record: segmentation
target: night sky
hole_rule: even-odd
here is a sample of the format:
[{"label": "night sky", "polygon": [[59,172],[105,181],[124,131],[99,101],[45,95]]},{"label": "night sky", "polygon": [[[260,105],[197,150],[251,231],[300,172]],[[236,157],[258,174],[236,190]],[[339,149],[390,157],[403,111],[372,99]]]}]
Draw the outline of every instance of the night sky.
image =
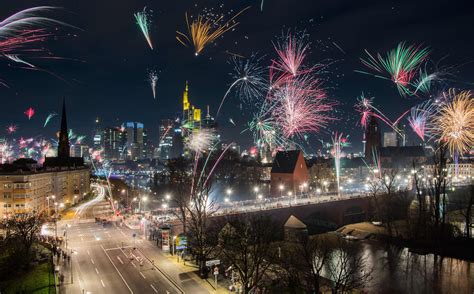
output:
[{"label": "night sky", "polygon": [[[228,51],[247,56],[256,52],[265,56],[265,65],[275,56],[272,41],[288,29],[305,30],[312,44],[310,58],[311,63],[330,59],[334,61],[326,77],[329,96],[338,102],[337,113],[338,120],[318,135],[312,135],[310,152],[317,149],[316,138],[328,139],[331,132],[335,130],[349,134],[354,147],[360,148],[361,128],[356,125],[359,118],[353,106],[361,92],[375,97],[375,104],[392,118],[421,101],[416,98],[402,98],[390,82],[353,72],[357,69],[364,69],[359,60],[366,49],[372,52],[385,52],[394,47],[401,41],[428,46],[432,52],[429,59],[444,66],[456,66],[453,79],[456,86],[471,89],[474,78],[474,5],[472,1],[376,0],[371,1],[335,0],[266,0],[260,12],[260,1],[190,1],[76,0],[72,1],[1,1],[0,18],[3,19],[17,11],[33,6],[50,5],[65,8],[49,15],[81,29],[62,28],[56,39],[47,44],[53,54],[65,59],[59,60],[28,60],[63,78],[59,79],[47,73],[20,69],[16,64],[0,58],[0,76],[11,88],[0,87],[2,106],[0,136],[7,135],[4,126],[13,123],[19,126],[16,136],[43,135],[50,138],[59,124],[58,117],[46,128],[42,127],[47,113],[60,111],[62,97],[67,97],[69,125],[75,132],[90,137],[95,118],[100,116],[103,126],[116,126],[125,121],[142,121],[149,132],[151,141],[157,142],[158,126],[161,119],[174,117],[181,108],[181,97],[185,82],[189,81],[191,102],[204,110],[208,103],[214,115],[224,93],[233,81],[228,74],[232,69],[228,62]],[[216,13],[241,10],[249,5],[253,6],[238,18],[240,23],[236,30],[228,32],[214,44],[206,48],[201,56],[195,57],[191,48],[187,48],[175,41],[176,30],[185,31],[185,11],[196,16],[201,10],[213,8]],[[235,97],[229,97],[219,120],[224,140],[235,140],[247,148],[252,141],[249,132],[240,135],[251,113],[251,105],[243,105],[243,111],[239,109],[240,101]],[[141,11],[144,6],[153,11],[151,34],[155,50],[150,50],[133,17],[133,13]],[[161,70],[157,87],[157,100],[153,99],[150,87],[146,79],[148,69]],[[36,115],[29,121],[23,113],[30,106],[36,109]],[[229,123],[229,116],[236,122],[236,127]]]}]

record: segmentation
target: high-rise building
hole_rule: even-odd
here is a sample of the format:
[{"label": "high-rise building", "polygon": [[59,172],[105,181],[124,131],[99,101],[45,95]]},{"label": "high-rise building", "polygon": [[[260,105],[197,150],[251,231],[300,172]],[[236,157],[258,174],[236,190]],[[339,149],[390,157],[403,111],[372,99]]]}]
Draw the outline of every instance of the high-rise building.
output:
[{"label": "high-rise building", "polygon": [[175,134],[174,129],[175,129],[174,125],[174,121],[170,119],[162,119],[161,122],[159,129],[159,153],[158,155],[159,159],[164,160],[170,159],[172,157],[173,137]]},{"label": "high-rise building", "polygon": [[143,123],[137,122],[125,122],[125,127],[127,139],[127,150],[128,158],[132,160],[137,160],[143,158],[143,149],[144,145],[143,136],[144,127]]},{"label": "high-rise building", "polygon": [[104,153],[104,158],[110,160],[121,160],[125,159],[124,156],[124,152],[126,147],[127,139],[126,133],[125,129],[117,127],[109,127],[104,129],[102,137],[103,137]]},{"label": "high-rise building", "polygon": [[365,135],[366,144],[365,147],[365,159],[369,161],[373,161],[373,151],[375,150],[379,150],[381,146],[381,131],[378,123],[376,118],[372,116],[367,127]]},{"label": "high-rise building", "polygon": [[96,150],[100,150],[103,146],[102,129],[100,119],[99,117],[96,117],[94,124],[94,127],[92,135],[93,142],[93,148]]},{"label": "high-rise building", "polygon": [[394,132],[384,132],[383,137],[383,146],[386,147],[396,147],[398,144],[397,133],[393,131]]}]

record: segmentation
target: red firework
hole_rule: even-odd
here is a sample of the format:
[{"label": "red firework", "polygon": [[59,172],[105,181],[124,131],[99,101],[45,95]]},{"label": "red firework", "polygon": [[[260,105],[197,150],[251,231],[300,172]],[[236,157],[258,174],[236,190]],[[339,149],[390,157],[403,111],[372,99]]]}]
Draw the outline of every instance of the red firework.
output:
[{"label": "red firework", "polygon": [[29,107],[24,113],[28,118],[29,120],[34,116],[35,112],[35,110],[31,107]]}]

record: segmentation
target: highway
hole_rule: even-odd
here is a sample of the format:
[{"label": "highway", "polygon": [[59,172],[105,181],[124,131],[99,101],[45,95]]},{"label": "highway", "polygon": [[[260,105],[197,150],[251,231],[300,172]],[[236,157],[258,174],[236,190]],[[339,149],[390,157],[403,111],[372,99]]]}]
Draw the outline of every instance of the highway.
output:
[{"label": "highway", "polygon": [[[154,244],[148,241],[133,237],[133,230],[110,223],[105,226],[94,221],[94,217],[98,215],[103,216],[104,211],[112,212],[104,197],[106,190],[100,186],[96,186],[98,193],[97,197],[77,207],[74,219],[59,222],[58,227],[67,229],[67,241],[62,247],[68,252],[72,252],[71,263],[62,265],[67,271],[65,282],[61,289],[65,293],[111,293],[115,294],[130,293],[207,293],[209,292],[185,273],[180,272],[178,267],[167,259]],[[70,280],[71,267],[73,275],[73,284]]]}]

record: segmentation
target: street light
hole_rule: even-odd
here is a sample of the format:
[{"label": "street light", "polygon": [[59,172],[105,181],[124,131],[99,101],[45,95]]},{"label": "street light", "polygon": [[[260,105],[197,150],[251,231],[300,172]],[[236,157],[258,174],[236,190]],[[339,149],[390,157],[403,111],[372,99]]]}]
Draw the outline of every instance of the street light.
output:
[{"label": "street light", "polygon": [[166,194],[165,197],[166,200],[170,200],[171,199],[171,195],[170,194]]},{"label": "street light", "polygon": [[282,194],[284,187],[281,183],[279,186],[280,193],[280,197],[282,197]]}]

